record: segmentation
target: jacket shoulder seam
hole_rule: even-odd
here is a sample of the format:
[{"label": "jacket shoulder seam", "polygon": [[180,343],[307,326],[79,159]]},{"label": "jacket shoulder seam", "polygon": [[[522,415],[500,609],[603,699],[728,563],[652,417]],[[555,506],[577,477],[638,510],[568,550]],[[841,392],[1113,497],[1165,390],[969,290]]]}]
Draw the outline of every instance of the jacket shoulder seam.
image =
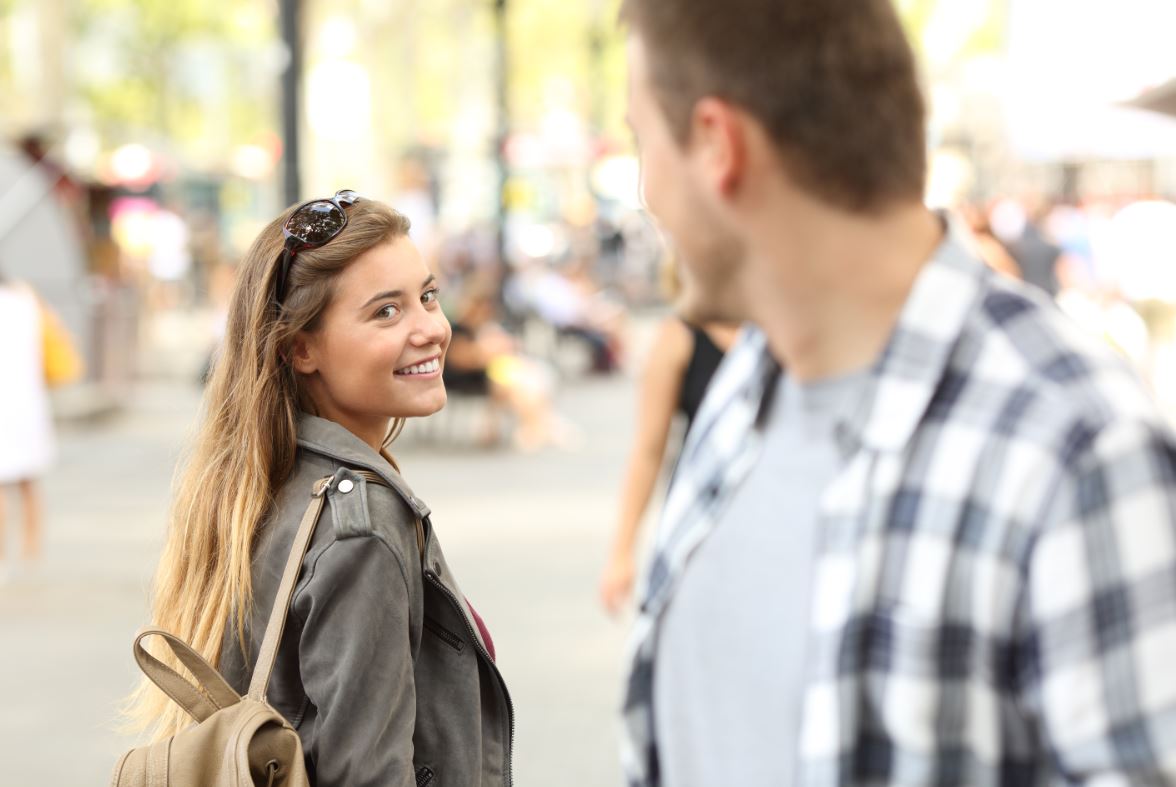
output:
[{"label": "jacket shoulder seam", "polygon": [[[321,558],[342,540],[337,539],[315,555],[313,560],[307,568],[307,575],[305,581],[301,582],[291,601],[291,609],[302,627],[305,627],[305,620],[298,611],[297,604],[314,581],[317,573],[317,564]],[[367,538],[378,542],[382,545],[392,554],[400,571],[406,590],[410,587],[408,576],[404,560],[397,549],[381,534],[373,532],[369,534],[352,536],[346,540],[350,541],[361,538]]]}]

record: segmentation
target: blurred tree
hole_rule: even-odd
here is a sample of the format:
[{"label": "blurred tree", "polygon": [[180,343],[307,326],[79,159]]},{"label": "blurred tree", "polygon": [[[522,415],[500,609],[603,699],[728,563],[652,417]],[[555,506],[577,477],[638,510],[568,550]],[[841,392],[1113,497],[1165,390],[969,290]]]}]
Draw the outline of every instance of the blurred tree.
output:
[{"label": "blurred tree", "polygon": [[257,0],[78,0],[74,7],[73,36],[80,44],[75,76],[78,92],[91,112],[97,131],[109,142],[116,143],[143,135],[156,144],[166,143],[200,158],[224,156],[231,142],[247,140],[276,125],[276,112],[264,98],[276,95],[276,80],[271,63],[273,48],[264,46],[275,38],[271,11],[257,8]]},{"label": "blurred tree", "polygon": [[580,116],[601,123],[601,130],[624,136],[623,125],[624,75],[623,31],[616,24],[618,0],[570,3],[565,0],[513,0],[509,34],[515,44],[512,60],[513,102],[517,108],[516,117],[521,124],[536,125],[560,94],[560,81],[572,87],[571,106]]},{"label": "blurred tree", "polygon": [[[400,0],[374,16],[365,30],[365,50],[370,52],[375,78],[392,88],[384,92],[387,126],[397,138],[403,134],[415,141],[439,142],[445,140],[455,117],[468,107],[471,89],[493,96],[494,27],[493,20],[494,0]],[[572,108],[587,119],[599,115],[606,130],[623,137],[624,66],[621,33],[615,22],[619,0],[597,0],[587,3],[558,0],[509,0],[506,11],[510,72],[509,76],[512,123],[516,128],[537,127],[550,105],[552,86],[560,81],[573,87]],[[332,1],[332,13],[353,13],[366,20],[374,15],[358,10],[365,3]]]},{"label": "blurred tree", "polygon": [[1009,0],[898,0],[897,8],[917,48],[926,56],[933,53],[931,68],[949,68],[956,64],[976,57],[1001,51],[1005,46]]},{"label": "blurred tree", "polygon": [[12,66],[11,59],[8,55],[6,38],[9,34],[9,22],[17,0],[0,0],[0,91],[7,92],[8,83],[11,78],[11,70]]}]

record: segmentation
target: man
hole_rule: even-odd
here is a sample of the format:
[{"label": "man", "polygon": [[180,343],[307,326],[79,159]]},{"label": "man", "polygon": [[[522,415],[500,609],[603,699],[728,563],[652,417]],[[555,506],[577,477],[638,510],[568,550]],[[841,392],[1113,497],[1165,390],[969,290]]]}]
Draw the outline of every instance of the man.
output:
[{"label": "man", "polygon": [[743,320],[750,323],[713,382],[679,461],[642,598],[625,701],[626,763],[630,785],[915,785],[1162,784],[1176,781],[1176,444],[1126,365],[1086,340],[1035,291],[989,272],[949,220],[924,208],[925,118],[913,56],[889,0],[624,0],[630,67],[629,119],[641,150],[645,199],[682,257],[688,283],[682,309],[692,321]]}]

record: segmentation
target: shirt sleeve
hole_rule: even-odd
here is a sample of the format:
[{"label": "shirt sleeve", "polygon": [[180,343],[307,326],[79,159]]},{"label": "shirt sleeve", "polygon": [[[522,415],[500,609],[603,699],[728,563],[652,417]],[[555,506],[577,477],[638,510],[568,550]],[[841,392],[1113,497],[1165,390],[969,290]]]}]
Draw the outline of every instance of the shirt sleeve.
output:
[{"label": "shirt sleeve", "polygon": [[1052,752],[1054,764],[1071,783],[1111,785],[1176,783],[1176,448],[1167,432],[1145,424],[1127,422],[1076,438],[1085,448],[1075,451],[1028,562],[1028,596],[1024,610],[1022,700],[1039,718],[1043,744]]},{"label": "shirt sleeve", "polygon": [[376,535],[337,540],[313,563],[313,575],[295,603],[304,624],[298,652],[304,690],[317,711],[312,750],[305,753],[314,763],[317,787],[415,786],[412,744],[415,720],[415,682],[410,640],[409,593],[401,562],[391,547]]}]

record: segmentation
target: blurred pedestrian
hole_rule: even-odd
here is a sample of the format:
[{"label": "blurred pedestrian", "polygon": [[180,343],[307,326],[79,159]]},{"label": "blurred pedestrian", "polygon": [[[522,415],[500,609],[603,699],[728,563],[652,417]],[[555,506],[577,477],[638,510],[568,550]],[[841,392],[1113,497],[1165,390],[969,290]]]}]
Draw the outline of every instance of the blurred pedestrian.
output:
[{"label": "blurred pedestrian", "polygon": [[636,574],[636,552],[640,527],[665,457],[674,415],[682,414],[687,431],[701,404],[706,388],[738,330],[736,326],[718,322],[701,327],[689,324],[677,317],[670,317],[661,323],[641,376],[636,426],[621,488],[620,512],[600,584],[601,603],[610,614],[617,615],[630,598]]},{"label": "blurred pedestrian", "polygon": [[49,470],[55,450],[54,436],[45,370],[43,310],[34,291],[26,284],[10,280],[0,273],[0,365],[4,380],[0,387],[0,571],[5,571],[6,535],[6,495],[12,489],[18,493],[23,524],[21,557],[26,563],[39,559],[42,548],[43,509],[38,479]]},{"label": "blurred pedestrian", "polygon": [[993,230],[989,218],[982,205],[965,204],[960,206],[958,213],[971,231],[971,239],[978,257],[995,271],[1016,279],[1023,279],[1022,271],[1016,260]]},{"label": "blurred pedestrian", "polygon": [[[242,693],[247,689],[288,554],[315,483],[329,478],[327,508],[307,550],[266,698],[300,733],[312,782],[318,786],[427,784],[440,775],[449,784],[510,784],[513,711],[489,633],[454,581],[424,503],[412,493],[388,450],[404,419],[432,415],[447,401],[440,373],[451,330],[439,306],[437,283],[408,237],[409,221],[382,203],[341,192],[287,211],[263,230],[242,263],[230,308],[225,342],[208,387],[204,421],[180,479],[167,540],[154,587],[154,623],[188,641]],[[170,736],[190,720],[146,681],[131,708],[132,717]]]},{"label": "blurred pedestrian", "polygon": [[1052,297],[1057,297],[1060,290],[1058,264],[1063,250],[1045,235],[1044,226],[1054,207],[1041,199],[1032,199],[1028,209],[1010,200],[1004,200],[994,208],[994,215],[998,212],[1005,214],[1000,220],[1005,224],[998,236],[1014,259],[1023,279],[1027,282],[1041,288]]},{"label": "blurred pedestrian", "polygon": [[541,320],[552,326],[561,334],[577,338],[586,344],[591,354],[590,372],[600,374],[612,373],[620,368],[623,351],[624,316],[622,308],[608,299],[590,279],[581,260],[557,268],[547,265],[537,268],[522,277],[520,298]]},{"label": "blurred pedestrian", "polygon": [[644,198],[678,248],[687,274],[683,313],[688,319],[749,321],[712,382],[678,462],[641,599],[624,702],[628,785],[755,785],[1170,784],[1176,777],[1176,675],[1169,665],[1176,620],[1176,439],[1125,363],[1086,337],[1037,289],[996,274],[974,254],[957,222],[924,207],[926,115],[914,58],[891,0],[730,0],[718,15],[711,0],[624,0],[630,72],[629,118],[641,151]]},{"label": "blurred pedestrian", "polygon": [[[622,483],[619,516],[599,588],[601,603],[610,614],[616,615],[629,600],[636,576],[636,552],[640,527],[664,461],[673,420],[677,413],[684,418],[686,431],[694,420],[710,381],[736,336],[739,327],[734,323],[714,322],[701,326],[692,325],[675,315],[660,322],[641,376],[636,426]],[[680,288],[675,275],[666,276],[668,296],[678,298]]]}]

